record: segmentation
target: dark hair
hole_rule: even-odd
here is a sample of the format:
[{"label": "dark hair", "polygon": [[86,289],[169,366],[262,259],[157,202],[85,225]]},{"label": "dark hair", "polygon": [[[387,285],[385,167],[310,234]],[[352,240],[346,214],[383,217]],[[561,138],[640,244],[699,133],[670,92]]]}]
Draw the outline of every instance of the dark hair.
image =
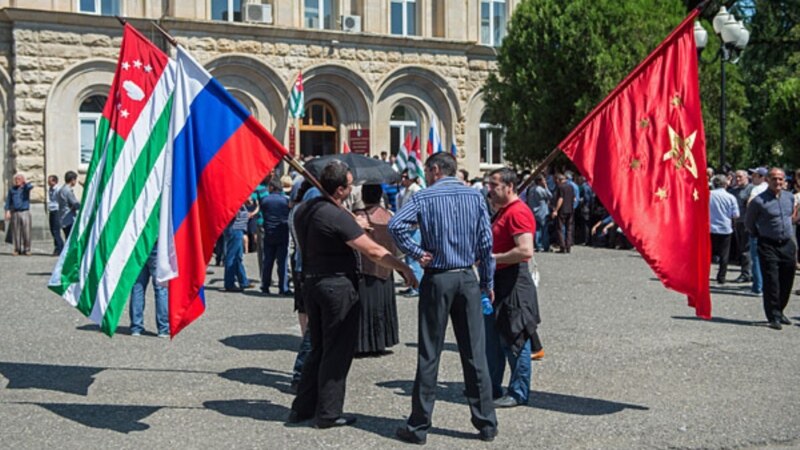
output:
[{"label": "dark hair", "polygon": [[279,192],[281,191],[283,187],[281,182],[277,177],[273,177],[269,182],[268,185],[268,189],[273,192]]},{"label": "dark hair", "polygon": [[432,155],[425,161],[425,165],[430,171],[435,165],[441,171],[442,175],[450,177],[455,176],[457,168],[457,163],[454,156],[445,152],[440,152]]},{"label": "dark hair", "polygon": [[511,169],[506,167],[502,167],[494,170],[489,173],[489,176],[499,175],[501,182],[512,187],[513,192],[516,192],[517,176],[515,172]]},{"label": "dark hair", "polygon": [[458,172],[462,173],[463,177],[464,180],[467,181],[469,180],[469,172],[465,169],[461,168],[463,169],[459,169]]},{"label": "dark hair", "polygon": [[304,179],[296,193],[295,197],[292,200],[296,202],[300,202],[303,198],[308,190],[312,188],[313,186],[309,181]]},{"label": "dark hair", "polygon": [[52,180],[53,181],[58,182],[59,179],[57,175],[49,175],[48,180]]},{"label": "dark hair", "polygon": [[365,204],[376,204],[380,203],[383,192],[381,185],[377,184],[369,184],[363,186],[361,191],[362,199]]},{"label": "dark hair", "polygon": [[322,187],[328,194],[333,195],[339,187],[347,187],[347,175],[350,171],[348,166],[344,163],[337,160],[333,160],[324,167],[319,180]]},{"label": "dark hair", "polygon": [[543,181],[546,179],[545,175],[541,173],[538,173],[534,178],[534,182],[538,182]]},{"label": "dark hair", "polygon": [[65,174],[64,179],[66,183],[70,183],[73,181],[77,179],[77,173],[73,171],[67,171]]}]

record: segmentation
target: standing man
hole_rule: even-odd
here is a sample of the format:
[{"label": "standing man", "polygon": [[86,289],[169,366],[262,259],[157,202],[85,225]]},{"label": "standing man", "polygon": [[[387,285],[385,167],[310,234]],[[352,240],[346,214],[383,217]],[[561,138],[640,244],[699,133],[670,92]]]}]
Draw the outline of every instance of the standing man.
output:
[{"label": "standing man", "polygon": [[144,330],[144,321],[145,295],[147,287],[149,281],[151,281],[154,289],[155,305],[156,310],[155,313],[158,337],[163,338],[169,338],[168,288],[157,283],[156,278],[157,250],[157,242],[148,257],[146,262],[133,286],[130,299],[129,314],[131,322],[130,331],[132,336],[140,336]]},{"label": "standing man", "polygon": [[574,228],[574,213],[575,191],[567,179],[563,174],[559,174],[556,179],[557,185],[554,198],[555,204],[550,217],[557,219],[556,228],[556,232],[560,248],[559,253],[570,253],[571,247],[573,242]]},{"label": "standing man", "polygon": [[288,266],[289,230],[288,221],[290,209],[289,204],[289,197],[283,193],[280,180],[273,178],[268,185],[269,194],[261,199],[260,209],[264,217],[263,259],[261,277],[261,292],[267,294],[271,285],[273,268],[277,259],[278,291],[279,295],[294,295],[289,289],[288,280]]},{"label": "standing man", "polygon": [[788,303],[794,279],[796,244],[792,238],[792,218],[795,213],[794,197],[787,191],[783,190],[785,174],[781,168],[772,168],[768,174],[768,189],[753,199],[748,206],[746,220],[748,231],[757,238],[759,259],[763,277],[763,302],[765,314],[770,328],[780,330],[783,326],[792,324],[783,312]]},{"label": "standing man", "polygon": [[315,418],[315,427],[322,429],[350,425],[355,422],[355,418],[342,416],[347,376],[355,352],[360,310],[358,306],[358,259],[356,251],[383,267],[399,271],[409,284],[416,286],[417,282],[410,268],[366,235],[354,216],[341,208],[341,203],[350,194],[353,179],[347,164],[332,160],[323,170],[319,182],[334,201],[321,197],[303,203],[295,213],[295,226],[302,255],[304,296],[311,341],[311,352],[304,364],[296,398],[293,403],[287,422],[296,423]]},{"label": "standing man", "polygon": [[[237,212],[233,219],[223,232],[225,243],[224,289],[227,292],[242,292],[251,286],[243,262],[243,238],[250,216],[247,206],[244,203]],[[235,286],[238,280],[239,286]]]},{"label": "standing man", "polygon": [[[419,261],[426,270],[421,283],[418,310],[418,332],[419,338],[417,368],[412,395],[412,412],[405,426],[398,428],[396,435],[403,441],[420,444],[425,443],[428,431],[431,427],[440,358],[449,315],[452,321],[461,359],[465,382],[465,395],[471,411],[472,423],[479,431],[480,440],[491,441],[497,434],[497,421],[492,401],[491,380],[489,376],[485,350],[485,332],[482,313],[481,292],[493,299],[493,275],[495,263],[492,254],[492,237],[486,203],[482,193],[463,185],[456,177],[457,162],[451,154],[440,152],[429,157],[425,162],[425,174],[429,187],[413,196],[389,223],[389,232],[404,253]],[[422,246],[409,236],[415,226],[419,227],[422,237]],[[476,278],[473,266],[477,262],[481,281]]]},{"label": "standing man", "polygon": [[[508,167],[491,171],[489,185],[491,201],[497,211],[492,220],[493,256],[496,261],[494,314],[485,315],[486,335],[486,352],[492,384],[495,407],[511,407],[528,404],[531,373],[531,347],[540,319],[538,308],[537,292],[528,268],[528,263],[534,252],[533,238],[536,226],[535,220],[530,210],[519,198],[516,192],[517,180],[516,174]],[[507,359],[511,371],[508,388],[504,396],[501,386]]]},{"label": "standing man", "polygon": [[527,189],[526,203],[531,210],[536,221],[535,234],[535,242],[536,252],[549,251],[550,243],[550,239],[548,231],[548,218],[550,214],[549,205],[552,199],[552,193],[547,189],[545,176],[540,173],[534,179],[534,185]]},{"label": "standing man", "polygon": [[50,175],[48,178],[48,216],[50,233],[54,241],[54,249],[53,256],[59,256],[63,248],[64,242],[61,233],[60,221],[58,212],[59,210],[58,197],[58,191],[62,188],[58,184],[58,175]]},{"label": "standing man", "polygon": [[19,173],[13,176],[13,185],[8,192],[5,203],[5,221],[7,226],[6,231],[8,233],[8,226],[10,223],[14,248],[13,255],[23,255],[30,256],[31,252],[31,215],[29,210],[30,206],[30,192],[33,188],[32,184],[28,182],[23,174]]},{"label": "standing man", "polygon": [[64,177],[65,185],[59,190],[58,195],[60,226],[64,233],[66,239],[68,239],[74,222],[77,211],[80,207],[80,203],[77,199],[73,191],[74,187],[77,183],[77,173],[73,171],[67,171]]},{"label": "standing man", "polygon": [[712,185],[713,189],[710,193],[709,208],[710,206],[710,224],[712,251],[712,255],[719,255],[719,267],[716,279],[719,285],[725,284],[725,279],[729,257],[729,253],[733,231],[733,220],[739,217],[739,210],[736,198],[731,194],[726,191],[728,181],[726,175],[715,175],[712,179]]},{"label": "standing man", "polygon": [[[402,195],[399,197],[397,209],[398,211],[418,192],[422,189],[415,178],[410,177],[411,173],[408,169],[404,169],[401,176],[401,185],[404,189]],[[411,267],[414,272],[415,276],[418,280],[422,279],[423,273],[422,268],[417,260],[407,253],[405,256],[405,262]],[[410,236],[418,245],[421,241],[421,236],[418,227],[413,227]],[[409,297],[415,297],[419,295],[417,289],[410,287],[405,290],[399,293]]]},{"label": "standing man", "polygon": [[[750,237],[750,253],[751,261],[752,283],[751,290],[754,294],[761,295],[763,284],[762,273],[760,268],[759,259],[757,237],[751,234]],[[748,199],[748,206],[753,199],[762,193],[766,191],[768,186],[766,180],[769,171],[764,167],[759,167],[755,169],[750,169],[752,176],[752,184],[753,188],[750,192],[750,196]]]},{"label": "standing man", "polygon": [[738,218],[734,220],[734,233],[736,245],[741,271],[740,276],[734,281],[738,283],[748,283],[752,282],[751,269],[750,246],[750,236],[746,229],[744,222],[748,200],[753,187],[745,170],[737,170],[734,175],[735,185],[729,188],[729,192],[736,198],[740,214]]}]

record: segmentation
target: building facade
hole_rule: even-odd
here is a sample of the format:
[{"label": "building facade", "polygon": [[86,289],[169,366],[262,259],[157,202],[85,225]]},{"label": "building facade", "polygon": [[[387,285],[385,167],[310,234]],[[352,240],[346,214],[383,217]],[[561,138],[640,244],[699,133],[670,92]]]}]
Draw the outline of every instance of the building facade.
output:
[{"label": "building facade", "polygon": [[[46,228],[44,200],[46,175],[74,170],[84,174],[91,156],[96,127],[114,74],[122,30],[116,15],[124,17],[169,54],[172,50],[152,24],[156,21],[214,75],[279,140],[299,154],[326,154],[339,152],[346,141],[355,152],[395,154],[405,136],[419,137],[423,154],[431,127],[436,128],[446,152],[455,144],[460,165],[474,175],[503,163],[502,129],[485,121],[482,87],[495,65],[496,49],[505,33],[506,23],[519,0],[102,0],[0,0],[0,142],[3,186],[8,186],[14,172],[24,173],[34,184],[34,223],[40,237]],[[306,116],[296,122],[287,116],[290,90],[300,72],[304,78]],[[292,126],[297,128],[297,139],[289,139]]]}]

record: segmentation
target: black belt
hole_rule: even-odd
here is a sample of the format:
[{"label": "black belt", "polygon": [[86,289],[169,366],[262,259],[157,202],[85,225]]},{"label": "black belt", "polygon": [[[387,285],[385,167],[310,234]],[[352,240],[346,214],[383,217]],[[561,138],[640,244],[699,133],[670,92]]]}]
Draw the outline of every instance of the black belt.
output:
[{"label": "black belt", "polygon": [[768,238],[761,236],[757,237],[759,243],[763,242],[764,243],[769,244],[773,246],[782,246],[786,244],[786,243],[790,241],[790,239],[777,240]]},{"label": "black belt", "polygon": [[347,277],[349,278],[358,276],[354,273],[325,273],[315,274],[313,273],[309,274],[304,272],[303,275],[304,279],[319,279],[323,278],[342,277]]},{"label": "black belt", "polygon": [[467,270],[471,270],[473,268],[470,266],[466,267],[464,267],[448,269],[430,268],[425,268],[424,271],[425,274],[429,274],[431,275],[436,274],[456,272]]}]

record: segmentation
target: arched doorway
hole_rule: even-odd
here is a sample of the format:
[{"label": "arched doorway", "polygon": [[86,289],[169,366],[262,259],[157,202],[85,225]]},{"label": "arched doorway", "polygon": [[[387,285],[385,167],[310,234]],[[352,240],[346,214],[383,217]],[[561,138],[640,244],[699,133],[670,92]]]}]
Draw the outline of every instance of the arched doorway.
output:
[{"label": "arched doorway", "polygon": [[306,105],[304,118],[303,116],[299,129],[300,131],[300,153],[304,156],[320,156],[338,153],[338,121],[334,110],[329,104],[321,100],[313,100]]}]

